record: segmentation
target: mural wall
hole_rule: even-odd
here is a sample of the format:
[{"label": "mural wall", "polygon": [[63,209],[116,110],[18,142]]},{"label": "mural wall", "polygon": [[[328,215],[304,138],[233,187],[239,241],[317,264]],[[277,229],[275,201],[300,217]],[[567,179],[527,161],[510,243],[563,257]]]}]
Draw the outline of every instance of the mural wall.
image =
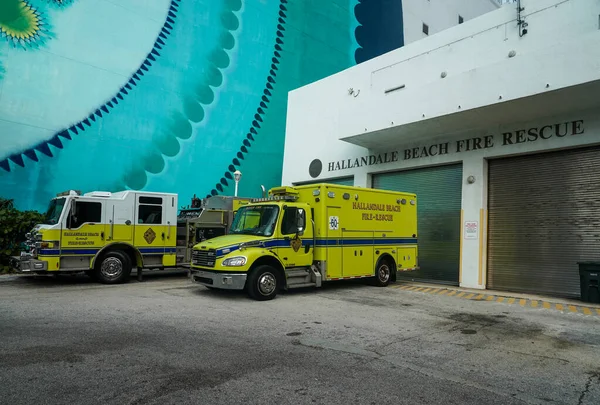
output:
[{"label": "mural wall", "polygon": [[233,172],[238,169],[243,172],[239,195],[259,196],[261,183],[268,188],[280,183],[288,91],[339,71],[402,44],[401,2],[393,2],[400,19],[390,22],[401,33],[382,41],[377,16],[389,15],[378,0],[98,0],[0,0],[0,196],[14,199],[20,209],[44,209],[49,199],[62,190],[79,189],[83,191],[137,189],[180,193],[180,202],[186,205],[192,195],[233,195]]}]

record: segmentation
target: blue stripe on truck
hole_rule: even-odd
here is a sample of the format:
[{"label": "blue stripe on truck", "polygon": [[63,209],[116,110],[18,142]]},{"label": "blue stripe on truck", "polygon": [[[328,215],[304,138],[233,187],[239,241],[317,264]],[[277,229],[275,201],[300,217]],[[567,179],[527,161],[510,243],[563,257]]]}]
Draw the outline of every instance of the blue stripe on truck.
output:
[{"label": "blue stripe on truck", "polygon": [[[417,244],[417,238],[317,238],[316,243],[317,247],[331,247],[352,246],[369,245],[367,246],[380,245]],[[290,246],[290,240],[278,239],[264,240],[263,244],[265,248],[286,247]],[[240,244],[238,244],[219,249],[217,250],[216,257],[221,257],[239,249]],[[313,239],[302,239],[303,245],[313,246]],[[227,254],[224,250],[228,250]]]},{"label": "blue stripe on truck", "polygon": [[[39,255],[56,256],[61,255],[94,255],[99,252],[102,248],[70,248],[68,249],[42,249],[39,251]],[[158,247],[154,248],[138,248],[139,252],[143,254],[151,254],[176,253],[176,248],[172,247],[165,248],[163,247]]]}]

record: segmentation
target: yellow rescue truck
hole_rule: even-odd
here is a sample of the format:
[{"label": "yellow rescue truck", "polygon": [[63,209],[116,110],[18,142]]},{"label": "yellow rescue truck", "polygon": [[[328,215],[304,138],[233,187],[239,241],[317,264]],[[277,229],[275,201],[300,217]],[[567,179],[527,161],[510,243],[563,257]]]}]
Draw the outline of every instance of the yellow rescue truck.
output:
[{"label": "yellow rescue truck", "polygon": [[245,290],[254,300],[267,300],[274,298],[279,290],[311,286],[320,287],[327,281],[356,278],[372,278],[378,286],[386,286],[396,278],[396,271],[417,270],[417,200],[415,194],[395,192],[329,184],[319,184],[293,187],[278,187],[270,190],[268,197],[255,200],[238,210],[228,235],[214,238],[198,244],[193,248],[190,274],[192,281],[210,288]]},{"label": "yellow rescue truck", "polygon": [[52,274],[85,272],[102,283],[111,284],[128,281],[133,268],[137,269],[140,279],[142,269],[164,269],[189,266],[192,245],[215,235],[222,235],[228,230],[235,208],[250,200],[230,197],[214,197],[202,200],[193,198],[191,207],[183,208],[178,215],[178,194],[132,191],[110,192],[98,191],[82,194],[74,189],[59,194],[51,201],[43,224],[37,224],[27,236],[26,249],[20,256],[13,258],[13,267],[20,273]]}]

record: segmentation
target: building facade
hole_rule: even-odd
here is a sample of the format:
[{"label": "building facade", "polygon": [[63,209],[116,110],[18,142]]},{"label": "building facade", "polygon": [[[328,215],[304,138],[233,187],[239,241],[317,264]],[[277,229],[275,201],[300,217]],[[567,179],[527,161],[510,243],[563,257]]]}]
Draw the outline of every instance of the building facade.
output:
[{"label": "building facade", "polygon": [[520,12],[515,4],[507,4],[498,9],[289,93],[283,184],[331,182],[417,193],[419,205],[419,271],[404,275],[410,279],[464,286],[575,297],[580,293],[577,261],[600,260],[600,97],[600,71],[597,64],[600,59],[599,3],[594,0],[522,0]]},{"label": "building facade", "polygon": [[[65,189],[121,191],[128,189],[178,193],[182,202],[194,196],[234,194],[233,172],[244,172],[238,193],[249,197],[261,195],[261,187],[278,186],[281,179],[288,91],[304,85],[403,46],[406,37],[412,38],[411,18],[429,22],[433,30],[442,28],[441,15],[447,12],[446,0],[339,0],[319,1],[291,0],[155,0],[148,2],[129,0],[94,2],[82,0],[1,0],[0,11],[0,197],[13,199],[17,208],[45,210],[49,199]],[[482,3],[481,13],[488,10],[489,0],[452,0],[464,9]],[[427,9],[414,11],[418,2],[427,2]]]}]

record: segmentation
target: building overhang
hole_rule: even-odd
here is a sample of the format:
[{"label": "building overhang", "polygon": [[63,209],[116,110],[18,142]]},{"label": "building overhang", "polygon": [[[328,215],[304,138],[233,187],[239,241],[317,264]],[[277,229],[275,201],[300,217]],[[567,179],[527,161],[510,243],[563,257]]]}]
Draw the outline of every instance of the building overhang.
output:
[{"label": "building overhang", "polygon": [[463,25],[447,30],[375,59],[366,67],[357,66],[327,83],[322,83],[321,88],[336,92],[336,138],[347,143],[373,149],[437,138],[451,134],[491,129],[495,126],[527,122],[564,114],[571,111],[594,109],[600,105],[600,31],[598,27],[599,3],[592,0],[537,0],[528,5],[528,34],[520,34],[512,7],[506,7]]},{"label": "building overhang", "polygon": [[594,81],[537,94],[512,100],[435,117],[391,126],[387,128],[341,137],[340,140],[372,150],[382,150],[394,146],[414,142],[420,140],[437,138],[454,134],[474,132],[488,130],[494,126],[511,125],[556,116],[563,116],[571,112],[589,110],[600,108],[600,79]]}]

